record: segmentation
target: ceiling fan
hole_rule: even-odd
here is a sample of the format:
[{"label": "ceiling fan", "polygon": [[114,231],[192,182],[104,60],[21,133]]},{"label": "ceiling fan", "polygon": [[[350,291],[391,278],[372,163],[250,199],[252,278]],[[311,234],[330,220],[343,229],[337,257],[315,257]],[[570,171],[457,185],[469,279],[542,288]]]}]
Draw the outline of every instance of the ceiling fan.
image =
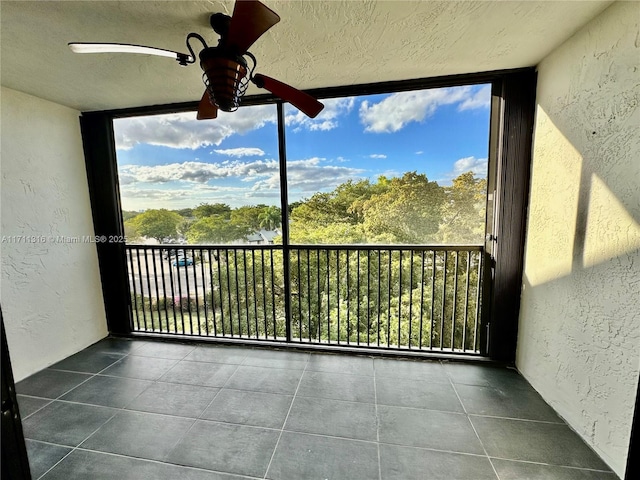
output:
[{"label": "ceiling fan", "polygon": [[198,107],[197,120],[217,118],[217,109],[228,112],[237,110],[250,81],[260,88],[264,88],[280,98],[290,103],[311,118],[315,118],[325,106],[311,96],[273,78],[254,72],[257,62],[255,58],[248,50],[257,39],[281,19],[277,14],[257,0],[236,0],[232,16],[219,13],[212,14],[210,18],[211,27],[221,37],[216,47],[209,47],[203,37],[196,33],[188,33],[185,43],[190,54],[139,45],[112,43],[68,43],[74,53],[136,53],[163,56],[173,58],[182,66],[195,63],[197,57],[190,43],[191,39],[196,39],[202,43],[203,48],[198,55],[203,73],[202,77],[206,88]]}]

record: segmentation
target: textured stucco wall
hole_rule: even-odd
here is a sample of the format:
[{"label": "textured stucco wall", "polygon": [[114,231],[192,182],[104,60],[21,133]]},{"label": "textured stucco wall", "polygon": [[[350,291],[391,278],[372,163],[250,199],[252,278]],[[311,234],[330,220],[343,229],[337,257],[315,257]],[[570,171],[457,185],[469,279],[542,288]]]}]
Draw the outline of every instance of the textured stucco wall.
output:
[{"label": "textured stucco wall", "polygon": [[[1,284],[0,297],[14,373],[17,381],[85,347],[106,336],[107,331],[95,243],[57,243],[48,237],[93,235],[93,227],[79,124],[79,112],[44,100],[2,87],[0,98],[1,122],[0,166],[1,178]],[[45,236],[43,243],[13,243],[8,236]]]},{"label": "textured stucco wall", "polygon": [[612,5],[541,62],[539,68],[531,189],[517,357],[517,367],[536,389],[603,458],[619,475],[623,477],[640,362],[640,87],[640,45],[638,3],[620,2]]}]

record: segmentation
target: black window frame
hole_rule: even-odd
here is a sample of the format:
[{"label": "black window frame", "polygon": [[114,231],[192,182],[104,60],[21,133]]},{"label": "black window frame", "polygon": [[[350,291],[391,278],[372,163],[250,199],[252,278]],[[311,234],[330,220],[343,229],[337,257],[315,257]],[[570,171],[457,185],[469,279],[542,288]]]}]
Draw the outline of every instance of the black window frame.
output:
[{"label": "black window frame", "polygon": [[[483,84],[491,84],[492,91],[489,143],[486,255],[481,338],[481,354],[499,362],[513,363],[515,359],[528,199],[532,140],[535,110],[536,72],[534,68],[507,70],[305,90],[319,99],[378,94],[385,94],[416,90]],[[121,210],[113,123],[113,119],[135,116],[192,111],[197,109],[198,101],[91,112],[83,112],[80,119],[95,235],[115,238],[125,236]],[[108,329],[112,334],[131,336],[130,300],[124,243],[96,243]],[[243,98],[242,105],[277,104],[283,236],[284,247],[289,246],[286,170],[286,145],[283,101],[271,95],[254,95]]]}]

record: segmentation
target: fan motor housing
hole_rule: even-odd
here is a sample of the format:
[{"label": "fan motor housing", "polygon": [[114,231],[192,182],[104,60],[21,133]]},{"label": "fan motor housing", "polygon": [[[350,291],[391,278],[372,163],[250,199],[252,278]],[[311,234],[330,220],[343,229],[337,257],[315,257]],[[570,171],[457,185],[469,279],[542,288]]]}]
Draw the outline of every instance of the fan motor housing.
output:
[{"label": "fan motor housing", "polygon": [[248,68],[247,62],[242,56],[236,55],[221,47],[209,47],[199,52],[200,64],[203,73],[203,79],[211,102],[221,110],[229,112],[237,110],[241,99],[248,86],[249,80],[247,76]]}]

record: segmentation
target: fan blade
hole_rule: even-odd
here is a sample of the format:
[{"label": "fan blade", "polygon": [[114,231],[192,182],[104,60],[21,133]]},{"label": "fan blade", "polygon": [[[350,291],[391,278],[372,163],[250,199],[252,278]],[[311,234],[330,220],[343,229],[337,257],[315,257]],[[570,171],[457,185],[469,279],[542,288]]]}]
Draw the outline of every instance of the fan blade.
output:
[{"label": "fan blade", "polygon": [[279,81],[264,75],[256,74],[253,78],[254,83],[259,87],[267,90],[284,100],[290,103],[311,118],[315,118],[323,109],[324,105],[313,97],[305,93]]},{"label": "fan blade", "polygon": [[178,52],[140,45],[113,43],[81,43],[73,42],[68,44],[73,53],[131,53],[153,55],[173,58],[179,61],[187,61],[192,64],[192,56]]},{"label": "fan blade", "polygon": [[250,48],[252,44],[270,28],[280,21],[280,17],[274,12],[259,1],[253,0],[236,0],[227,35],[224,41],[225,46],[234,48],[238,54],[242,55]]},{"label": "fan blade", "polygon": [[197,120],[202,120],[213,119],[217,118],[217,114],[218,108],[210,102],[210,99],[207,91],[205,91],[199,103],[198,107],[197,116]]}]

